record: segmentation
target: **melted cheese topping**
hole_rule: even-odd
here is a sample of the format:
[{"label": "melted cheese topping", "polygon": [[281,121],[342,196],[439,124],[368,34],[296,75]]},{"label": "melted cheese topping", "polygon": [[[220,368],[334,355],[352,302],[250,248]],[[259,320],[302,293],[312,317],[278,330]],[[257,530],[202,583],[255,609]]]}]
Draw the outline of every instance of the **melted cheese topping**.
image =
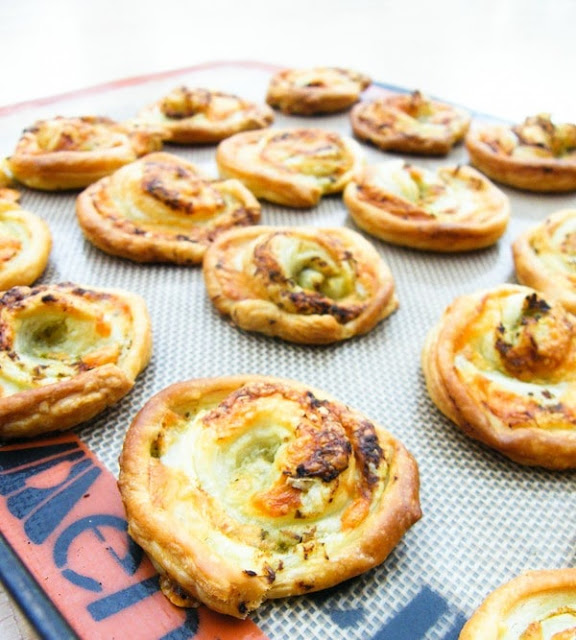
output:
[{"label": "melted cheese topping", "polygon": [[[444,167],[434,171],[413,166],[402,161],[393,161],[376,165],[361,183],[363,187],[368,187],[368,199],[372,190],[383,197],[388,193],[405,200],[421,209],[427,214],[439,220],[464,220],[474,216],[481,220],[491,216],[490,211],[484,213],[486,202],[486,192],[489,188],[487,182],[477,176],[471,176],[467,170],[462,170],[458,167]],[[404,208],[399,214],[408,215]],[[392,206],[390,213],[395,213]]]},{"label": "melted cheese topping", "polygon": [[30,234],[27,226],[16,209],[9,211],[0,212],[0,271],[5,264],[23,259],[30,245]]},{"label": "melted cheese topping", "polygon": [[150,154],[141,160],[127,165],[116,172],[95,191],[92,202],[100,215],[108,220],[117,228],[125,227],[127,233],[148,233],[171,239],[181,236],[208,243],[208,233],[215,228],[221,231],[229,227],[256,222],[261,208],[248,191],[236,180],[211,180],[202,176],[194,165],[169,154]]},{"label": "melted cheese topping", "polygon": [[540,261],[559,275],[564,273],[576,286],[576,210],[570,210],[551,215],[544,224],[539,225],[531,231],[530,245]]},{"label": "melted cheese topping", "polygon": [[504,628],[499,636],[499,640],[576,640],[576,593],[551,593],[538,595],[525,599],[509,613],[503,626]]},{"label": "melted cheese topping", "polygon": [[535,427],[553,430],[576,430],[576,381],[574,328],[566,311],[559,305],[550,305],[529,288],[521,291],[505,291],[501,294],[484,298],[481,312],[467,326],[455,346],[454,366],[466,387],[479,403],[499,418],[509,427]]},{"label": "melted cheese topping", "polygon": [[354,163],[354,158],[338,134],[316,129],[300,129],[291,131],[273,132],[260,140],[258,153],[263,162],[290,173],[297,173],[313,180],[321,185],[329,185],[351,169]]},{"label": "melted cheese topping", "polygon": [[[191,534],[199,536],[218,553],[232,559],[246,569],[262,572],[264,563],[287,574],[303,560],[328,557],[339,549],[354,532],[346,529],[342,523],[351,505],[368,491],[371,504],[357,526],[361,526],[369,511],[377,507],[386,483],[387,466],[382,458],[372,467],[373,479],[368,486],[351,429],[355,429],[346,417],[338,423],[341,410],[326,402],[317,403],[313,396],[301,396],[285,389],[255,385],[214,407],[200,407],[187,413],[170,432],[166,432],[159,462],[186,479],[177,499],[164,504]],[[331,442],[331,451],[337,450],[328,463],[323,457],[329,455],[321,443]],[[201,509],[201,516],[194,516],[194,509]]]},{"label": "melted cheese topping", "polygon": [[55,383],[74,376],[79,372],[109,363],[115,363],[121,366],[130,349],[133,320],[129,308],[121,299],[111,296],[96,294],[93,300],[90,294],[75,294],[73,288],[55,285],[34,289],[21,300],[12,305],[8,297],[18,289],[11,290],[2,298],[0,308],[0,324],[3,330],[3,341],[0,347],[0,395],[9,395],[23,390]]}]

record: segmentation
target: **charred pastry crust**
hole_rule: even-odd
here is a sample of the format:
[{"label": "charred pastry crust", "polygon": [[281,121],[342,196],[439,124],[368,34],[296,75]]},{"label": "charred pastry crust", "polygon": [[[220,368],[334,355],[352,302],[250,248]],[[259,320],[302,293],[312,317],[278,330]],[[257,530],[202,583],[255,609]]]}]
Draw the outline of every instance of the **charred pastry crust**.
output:
[{"label": "charred pastry crust", "polygon": [[135,379],[149,361],[151,348],[150,327],[145,302],[137,295],[116,289],[87,288],[69,283],[33,287],[14,287],[0,296],[0,438],[29,437],[52,431],[67,429],[93,417],[128,393],[134,384]]},{"label": "charred pastry crust", "polygon": [[576,318],[560,304],[527,287],[516,285],[503,285],[496,288],[457,298],[446,310],[437,326],[430,332],[423,352],[422,363],[429,395],[439,409],[468,435],[499,451],[516,462],[553,469],[576,469]]},{"label": "charred pastry crust", "polygon": [[392,275],[374,248],[358,234],[345,228],[335,229],[264,227],[247,227],[223,233],[206,252],[203,264],[204,278],[208,293],[216,308],[241,328],[303,344],[328,344],[368,332],[380,321],[392,313],[398,306]]},{"label": "charred pastry crust", "polygon": [[465,136],[471,121],[470,115],[464,110],[442,102],[426,98],[418,90],[410,94],[392,94],[370,101],[362,102],[353,107],[350,116],[353,130],[357,137],[371,143],[384,150],[425,155],[445,155]]},{"label": "charred pastry crust", "polygon": [[105,117],[90,116],[67,118],[59,116],[49,120],[42,120],[25,130],[8,162],[10,170],[17,181],[33,189],[53,191],[83,188],[147,153],[158,150],[162,144],[159,136],[150,130],[132,128]]},{"label": "charred pastry crust", "polygon": [[140,262],[171,262],[179,264],[199,264],[206,249],[220,233],[232,227],[257,224],[260,218],[260,205],[254,196],[237,180],[212,180],[202,176],[196,166],[172,154],[154,153],[124,167],[87,188],[77,197],[76,210],[79,223],[85,235],[95,246],[108,253]]},{"label": "charred pastry crust", "polygon": [[274,120],[273,111],[266,105],[259,105],[232,94],[200,88],[191,88],[183,86],[174,89],[160,100],[141,111],[137,121],[156,128],[160,131],[163,140],[178,144],[197,144],[216,143],[234,134],[244,131],[268,127]]},{"label": "charred pastry crust", "polygon": [[44,271],[48,261],[52,243],[51,234],[48,226],[44,220],[35,214],[21,208],[18,203],[19,193],[12,189],[0,188],[0,292],[15,286],[32,284]]},{"label": "charred pastry crust", "polygon": [[358,101],[360,95],[371,83],[371,79],[364,74],[348,69],[333,67],[319,67],[308,69],[289,69],[281,70],[272,77],[269,84],[266,100],[268,104],[287,114],[302,115],[311,115],[336,112],[344,110],[348,108]]},{"label": "charred pastry crust", "polygon": [[537,192],[567,192],[576,190],[576,124],[554,124],[547,113],[527,118],[521,125],[489,125],[476,127],[466,136],[466,145],[472,164],[491,178],[499,182],[516,188]]},{"label": "charred pastry crust", "polygon": [[574,637],[574,630],[576,626],[576,568],[530,571],[520,575],[493,591],[480,606],[462,629],[459,640],[499,640],[503,638],[516,638],[520,640],[534,640],[546,638],[550,640],[569,640]]},{"label": "charred pastry crust", "polygon": [[508,198],[498,189],[478,172],[468,166],[445,166],[433,172],[401,161],[391,161],[377,165],[368,166],[349,183],[344,192],[344,201],[357,225],[370,234],[388,242],[417,249],[444,252],[453,252],[474,250],[493,245],[506,230],[510,209]]},{"label": "charred pastry crust", "polygon": [[315,128],[257,131],[237,134],[220,143],[216,157],[221,176],[240,179],[257,197],[291,207],[303,208],[315,206],[323,195],[341,192],[354,174],[363,164],[362,153],[358,144],[353,140],[337,133]]},{"label": "charred pastry crust", "polygon": [[576,209],[559,211],[549,216],[544,221],[521,234],[513,244],[513,254],[518,280],[523,284],[543,292],[545,295],[560,301],[571,313],[576,313]]},{"label": "charred pastry crust", "polygon": [[144,548],[162,575],[166,596],[183,605],[182,594],[215,610],[243,619],[264,601],[328,588],[382,563],[412,524],[420,518],[418,466],[410,454],[388,431],[320,391],[289,380],[247,375],[234,377],[192,380],[170,386],[151,399],[136,417],[128,430],[120,460],[119,485],[129,524],[129,534]]}]

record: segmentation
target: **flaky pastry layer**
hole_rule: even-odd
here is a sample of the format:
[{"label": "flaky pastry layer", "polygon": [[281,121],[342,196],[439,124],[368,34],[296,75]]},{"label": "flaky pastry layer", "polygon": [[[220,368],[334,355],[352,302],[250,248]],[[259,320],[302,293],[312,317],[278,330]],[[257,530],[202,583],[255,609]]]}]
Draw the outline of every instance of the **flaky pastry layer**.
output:
[{"label": "flaky pastry layer", "polygon": [[218,310],[243,329],[281,338],[293,342],[308,344],[328,344],[368,332],[380,321],[392,313],[398,307],[393,278],[388,268],[372,245],[355,232],[344,228],[334,229],[263,227],[248,227],[223,233],[206,252],[203,264],[204,279],[209,296]]},{"label": "flaky pastry layer", "polygon": [[86,237],[96,246],[106,252],[140,262],[172,262],[180,264],[199,264],[207,247],[223,231],[236,226],[254,224],[259,221],[261,207],[255,197],[238,180],[212,180],[203,176],[195,165],[177,156],[166,153],[154,153],[124,167],[90,186],[77,197],[76,208],[78,221]]},{"label": "flaky pastry layer", "polygon": [[52,191],[83,188],[147,153],[158,150],[162,144],[158,134],[148,130],[131,128],[104,117],[90,116],[68,118],[60,117],[38,121],[23,132],[14,152],[8,160],[10,170],[17,181],[31,188]]},{"label": "flaky pastry layer", "polygon": [[422,357],[422,364],[430,397],[442,412],[470,436],[501,452],[516,462],[553,469],[576,468],[576,318],[561,305],[530,288],[517,285],[503,285],[497,288],[459,297],[446,310],[436,327],[429,333]]},{"label": "flaky pastry layer", "polygon": [[132,387],[136,377],[149,361],[151,349],[151,338],[148,314],[144,301],[137,295],[117,289],[87,288],[69,283],[25,287],[14,287],[0,296],[0,438],[28,437],[51,431],[70,428],[92,417],[124,396]]},{"label": "flaky pastry layer", "polygon": [[191,88],[183,86],[174,89],[160,100],[141,111],[137,121],[153,126],[160,131],[163,139],[170,142],[180,144],[197,144],[218,142],[238,132],[268,127],[274,120],[273,111],[266,105],[259,105],[232,94],[200,88]]},{"label": "flaky pastry layer", "polygon": [[546,113],[526,119],[522,124],[514,126],[502,125],[489,125],[476,127],[466,136],[466,145],[472,164],[494,180],[521,189],[537,192],[566,192],[576,190],[576,124],[563,124],[555,125]]},{"label": "flaky pastry layer", "polygon": [[364,74],[348,69],[333,67],[317,67],[308,69],[284,69],[275,74],[271,79],[268,87],[266,100],[268,104],[287,114],[310,115],[335,112],[345,110],[357,102],[362,91],[366,89],[371,83],[371,79]]},{"label": "flaky pastry layer", "polygon": [[526,572],[503,585],[491,593],[473,615],[462,630],[458,640],[573,640],[576,636],[576,568],[564,568]]},{"label": "flaky pastry layer", "polygon": [[37,215],[21,208],[18,203],[19,193],[12,189],[0,187],[0,292],[18,285],[30,285],[42,274],[46,267],[51,249],[52,243],[51,234],[47,223]]},{"label": "flaky pastry layer", "polygon": [[353,107],[350,117],[353,130],[358,138],[372,143],[381,149],[407,153],[427,155],[445,155],[465,136],[470,124],[470,115],[464,110],[442,102],[429,99],[416,90],[411,94],[393,94],[370,101],[362,102]]},{"label": "flaky pastry layer", "polygon": [[382,563],[407,530],[420,517],[418,468],[410,453],[387,430],[321,392],[290,380],[247,375],[234,377],[192,380],[173,385],[152,398],[137,416],[128,430],[120,460],[119,484],[129,524],[129,534],[144,548],[162,575],[165,594],[179,604],[191,604],[195,599],[222,613],[243,618],[268,599],[307,593],[334,585]]},{"label": "flaky pastry layer", "polygon": [[467,251],[482,248],[495,243],[505,231],[508,223],[510,210],[508,198],[498,189],[478,172],[467,166],[446,166],[433,171],[400,161],[390,161],[382,164],[368,166],[345,187],[344,200],[356,224],[368,233],[388,242],[417,249],[445,252]]},{"label": "flaky pastry layer", "polygon": [[560,301],[571,313],[576,313],[576,209],[557,211],[541,223],[521,234],[513,244],[513,256],[518,278],[521,283],[543,292],[544,294]]},{"label": "flaky pastry layer", "polygon": [[222,176],[240,179],[257,197],[292,207],[303,208],[315,206],[322,196],[342,191],[355,173],[363,165],[363,157],[359,145],[353,140],[337,133],[315,128],[256,131],[237,134],[218,144],[216,160]]}]

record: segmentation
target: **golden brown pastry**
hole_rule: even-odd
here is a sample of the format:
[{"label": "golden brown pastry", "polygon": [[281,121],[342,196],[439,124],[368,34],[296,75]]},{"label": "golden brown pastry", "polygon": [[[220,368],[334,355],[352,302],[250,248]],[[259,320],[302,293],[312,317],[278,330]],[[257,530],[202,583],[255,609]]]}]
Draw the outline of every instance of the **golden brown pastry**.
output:
[{"label": "golden brown pastry", "polygon": [[466,138],[466,145],[472,164],[493,179],[510,186],[536,192],[564,192],[576,190],[576,124],[553,124],[548,113],[526,118],[522,124],[516,126],[500,125],[490,125],[480,126],[472,130]]},{"label": "golden brown pastry", "polygon": [[36,215],[21,208],[18,203],[19,193],[12,189],[0,187],[0,291],[19,285],[27,285],[33,283],[45,270],[48,260],[52,243],[49,227],[43,219]]},{"label": "golden brown pastry", "polygon": [[86,237],[96,246],[106,252],[140,262],[172,262],[180,264],[196,264],[201,262],[206,248],[222,231],[236,226],[254,224],[259,221],[261,207],[255,197],[238,180],[211,180],[202,176],[195,165],[177,156],[160,152],[150,154],[91,185],[77,197],[76,208],[79,223]]},{"label": "golden brown pastry", "polygon": [[358,144],[350,138],[341,136],[337,133],[314,128],[258,131],[238,134],[220,143],[217,150],[217,163],[222,176],[240,179],[257,197],[288,206],[303,208],[315,206],[323,195],[340,192],[363,163],[362,153]]},{"label": "golden brown pastry", "polygon": [[351,122],[354,133],[362,140],[369,141],[381,149],[400,152],[427,155],[445,155],[465,136],[470,124],[470,115],[464,110],[442,102],[429,99],[416,90],[411,94],[394,94],[371,101],[361,102],[352,109]]},{"label": "golden brown pastry", "polygon": [[358,234],[346,228],[330,229],[311,228],[248,227],[223,233],[206,252],[203,264],[205,285],[215,307],[242,329],[279,337],[288,341],[307,344],[328,344],[368,332],[398,307],[392,274],[372,245]]},{"label": "golden brown pastry", "polygon": [[423,353],[422,364],[430,397],[442,412],[470,436],[501,452],[516,462],[554,469],[576,468],[576,318],[561,305],[528,287],[507,284],[496,288],[457,298],[446,310],[437,326],[430,332]]},{"label": "golden brown pastry", "polygon": [[576,568],[567,568],[526,572],[503,585],[490,594],[470,619],[462,630],[458,640],[576,640]]},{"label": "golden brown pastry", "polygon": [[352,70],[334,67],[319,67],[307,69],[285,69],[278,72],[270,79],[266,100],[268,104],[287,114],[310,115],[335,112],[345,110],[358,101],[360,95],[371,83],[371,79],[365,75]]},{"label": "golden brown pastry", "polygon": [[157,133],[144,129],[133,129],[105,117],[86,116],[71,118],[59,117],[39,121],[24,131],[13,154],[8,160],[10,170],[17,181],[31,188],[52,191],[82,188],[147,153],[158,150],[162,144]]},{"label": "golden brown pastry", "polygon": [[29,437],[51,431],[67,429],[93,417],[129,392],[136,377],[149,361],[151,346],[150,327],[145,303],[138,295],[115,289],[88,288],[67,283],[25,287],[14,287],[0,296],[0,438]]},{"label": "golden brown pastry", "polygon": [[478,172],[468,166],[446,166],[433,171],[400,161],[391,161],[366,167],[347,186],[344,192],[344,200],[355,223],[371,235],[391,243],[418,249],[445,252],[467,251],[486,247],[496,242],[505,231],[508,223],[510,207],[506,196]]},{"label": "golden brown pastry", "polygon": [[162,576],[161,587],[173,603],[189,607],[197,600],[222,613],[244,618],[265,600],[307,593],[335,585],[382,563],[407,530],[420,517],[418,468],[415,461],[401,443],[382,427],[323,393],[296,382],[276,378],[247,375],[232,377],[193,380],[172,385],[152,398],[136,417],[128,431],[120,461],[119,484],[129,523],[129,534],[147,552]]},{"label": "golden brown pastry", "polygon": [[200,88],[190,88],[183,86],[176,88],[161,99],[143,110],[139,115],[138,121],[152,125],[161,131],[162,139],[172,143],[185,144],[216,143],[238,132],[268,127],[273,121],[274,117],[273,111],[266,105],[258,105],[232,94]]},{"label": "golden brown pastry", "polygon": [[558,211],[551,215],[543,222],[521,234],[513,244],[513,255],[518,279],[521,283],[543,292],[547,295],[560,301],[571,313],[576,313],[576,209]]}]

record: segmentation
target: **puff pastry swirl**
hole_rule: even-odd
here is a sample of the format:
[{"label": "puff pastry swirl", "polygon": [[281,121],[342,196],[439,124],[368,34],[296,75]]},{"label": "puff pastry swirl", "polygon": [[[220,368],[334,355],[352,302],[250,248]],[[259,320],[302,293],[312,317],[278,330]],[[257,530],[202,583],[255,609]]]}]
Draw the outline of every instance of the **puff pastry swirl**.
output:
[{"label": "puff pastry swirl", "polygon": [[52,244],[51,235],[48,225],[42,218],[20,207],[18,203],[19,193],[12,189],[0,187],[0,292],[17,285],[27,285],[33,283],[43,272],[47,264]]},{"label": "puff pastry swirl", "polygon": [[473,250],[488,246],[496,242],[506,229],[510,210],[508,198],[478,172],[468,166],[444,166],[435,171],[429,170],[400,161],[392,161],[376,165],[368,166],[349,183],[344,192],[344,200],[356,224],[368,233],[388,242],[417,249],[450,252]]},{"label": "puff pastry swirl", "polygon": [[262,227],[248,227],[227,232],[218,238],[205,254],[203,266],[206,288],[215,307],[242,329],[259,332],[294,342],[308,344],[327,344],[368,332],[380,321],[392,313],[398,307],[393,278],[388,268],[373,247],[358,234],[345,228],[333,229]]},{"label": "puff pastry swirl", "polygon": [[237,134],[220,143],[217,150],[217,163],[222,176],[240,179],[257,197],[288,206],[304,208],[315,206],[323,195],[341,192],[354,174],[363,165],[363,157],[359,145],[353,140],[337,133],[315,128],[257,131]]},{"label": "puff pastry swirl", "polygon": [[490,594],[466,624],[458,640],[574,640],[576,636],[576,568],[566,568],[526,572],[503,585]]},{"label": "puff pastry swirl", "polygon": [[144,301],[137,295],[114,289],[86,288],[69,283],[33,287],[14,287],[0,296],[0,438],[28,437],[51,431],[70,428],[92,417],[121,398],[132,388],[135,378],[146,365],[150,357],[151,341],[148,314]]},{"label": "puff pastry swirl", "polygon": [[353,107],[350,115],[353,131],[359,139],[369,141],[381,149],[407,153],[427,155],[445,155],[465,136],[470,124],[470,115],[463,109],[435,100],[431,100],[417,90],[411,94],[394,94],[371,101],[362,102]]},{"label": "puff pastry swirl", "polygon": [[130,128],[105,117],[89,116],[68,118],[59,116],[51,119],[38,121],[24,132],[8,162],[10,170],[17,181],[31,188],[52,191],[82,188],[145,154],[160,149],[161,141],[158,135],[150,130]]},{"label": "puff pastry swirl", "polygon": [[196,166],[177,156],[165,153],[154,153],[124,167],[88,187],[77,199],[76,208],[79,223],[86,237],[96,246],[108,253],[140,262],[172,262],[180,264],[196,264],[201,262],[206,248],[220,232],[235,226],[254,224],[259,221],[261,207],[255,197],[238,180],[211,180],[202,176]]},{"label": "puff pastry swirl", "polygon": [[200,88],[191,88],[183,86],[174,89],[160,100],[140,112],[138,121],[154,126],[160,131],[163,139],[172,143],[187,144],[216,143],[238,132],[268,127],[273,121],[274,117],[272,109],[266,105],[259,105],[232,94]]},{"label": "puff pastry swirl", "polygon": [[494,180],[521,189],[537,192],[566,192],[576,190],[576,124],[554,124],[547,113],[527,118],[522,124],[514,126],[502,125],[489,125],[476,127],[466,136],[466,145],[472,164]]},{"label": "puff pastry swirl", "polygon": [[559,211],[547,217],[545,221],[522,233],[513,244],[513,255],[518,279],[521,283],[541,291],[547,295],[559,300],[571,313],[576,313],[576,209]]},{"label": "puff pastry swirl", "polygon": [[459,297],[446,310],[437,326],[430,332],[423,353],[423,368],[430,397],[444,414],[463,429],[471,437],[481,441],[519,463],[555,469],[576,468],[576,318],[562,306],[532,289],[518,285],[503,285],[497,288]]},{"label": "puff pastry swirl", "polygon": [[352,70],[335,67],[318,67],[309,69],[285,69],[278,72],[271,78],[268,88],[266,100],[268,104],[287,114],[310,115],[335,112],[345,110],[358,101],[360,95],[371,83],[371,79],[364,74]]},{"label": "puff pastry swirl", "polygon": [[382,427],[323,393],[293,381],[248,375],[234,377],[193,380],[172,385],[151,399],[134,420],[127,433],[121,457],[119,484],[129,523],[129,534],[145,549],[164,578],[161,583],[165,594],[177,604],[192,604],[195,599],[220,612],[243,618],[267,600],[325,589],[382,563],[407,530],[420,517],[418,468],[415,461],[401,443]]}]

